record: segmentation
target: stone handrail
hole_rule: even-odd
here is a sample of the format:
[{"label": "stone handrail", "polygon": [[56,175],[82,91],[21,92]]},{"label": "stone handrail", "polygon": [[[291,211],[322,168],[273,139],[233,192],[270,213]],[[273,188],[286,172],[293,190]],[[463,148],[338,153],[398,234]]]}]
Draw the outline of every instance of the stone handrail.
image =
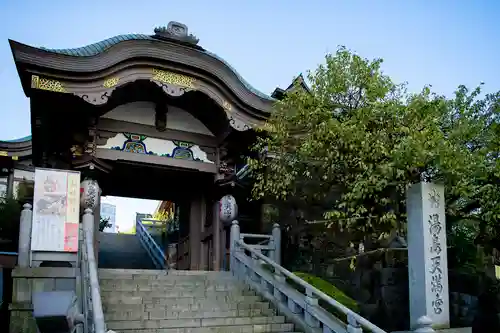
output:
[{"label": "stone handrail", "polygon": [[[338,329],[342,327],[341,321],[330,314],[331,319],[325,311],[316,311],[321,310],[318,304],[320,298],[340,312],[346,315],[348,319],[348,323],[344,332],[355,332],[362,327],[373,333],[386,333],[386,332],[324,293],[314,287],[254,249],[241,241],[237,241],[237,244],[240,249],[250,252],[252,261],[246,260],[240,260],[252,274],[254,277],[260,275],[260,286],[263,283],[270,284],[273,289],[273,295],[279,295],[278,298],[288,298],[287,303],[288,307],[303,307],[304,311],[304,320],[306,324],[312,328],[323,328],[323,332],[339,332]],[[296,293],[292,293],[292,290],[284,284],[286,277],[302,287],[306,290],[306,295],[303,295],[302,299],[296,299]],[[267,279],[263,276],[264,270],[255,270],[255,266],[259,264],[255,258],[274,268],[274,277],[270,273]],[[245,253],[241,251],[236,254],[237,260],[242,259]]]},{"label": "stone handrail", "polygon": [[[364,328],[373,333],[386,333],[386,332],[338,302],[289,271],[270,258],[264,255],[253,246],[245,243],[239,229],[238,221],[233,221],[231,229],[231,272],[239,279],[244,281],[254,289],[275,304],[281,312],[291,319],[303,330],[307,333],[317,332],[321,330],[325,333],[362,333]],[[339,319],[318,305],[319,298],[347,317],[347,325]],[[286,278],[291,280],[305,289],[306,296],[287,284]],[[263,264],[273,267],[274,273],[267,271]]]},{"label": "stone handrail", "polygon": [[[279,311],[290,319],[306,333],[360,333],[364,332],[382,333],[386,332],[358,314],[343,305],[278,264],[271,255],[269,257],[262,254],[258,245],[245,244],[244,239],[247,234],[241,234],[237,220],[233,222],[231,228],[231,265],[230,269],[234,276],[245,282],[267,299],[276,305]],[[430,333],[434,332],[431,319],[423,315],[418,321],[414,333]],[[347,319],[347,324],[333,314],[327,311],[319,305],[319,300],[321,300],[334,308],[337,313],[345,315]],[[275,225],[273,229],[273,237],[276,242],[276,251],[280,248],[279,237],[280,239],[279,226]],[[305,295],[286,283],[287,278],[305,289]],[[266,265],[271,267],[273,272],[263,266]]]},{"label": "stone handrail", "polygon": [[166,257],[164,252],[153,238],[146,228],[144,227],[140,221],[136,221],[136,235],[139,239],[142,245],[146,250],[153,261],[155,265],[158,269],[164,269],[166,266]]},{"label": "stone handrail", "polygon": [[86,208],[82,219],[83,229],[82,236],[80,242],[80,249],[78,259],[78,264],[80,268],[81,277],[83,312],[85,320],[84,325],[85,329],[85,333],[106,333],[106,328],[101,299],[96,260],[94,249],[94,216],[91,209]]},{"label": "stone handrail", "polygon": [[[270,235],[262,234],[243,233],[239,233],[238,239],[244,242],[246,238],[261,240],[255,244],[248,245],[253,249],[263,254],[267,253],[267,257],[271,258],[275,263],[280,264],[281,262],[281,230],[279,224],[273,224],[272,228],[272,232]],[[238,223],[237,221],[234,222]]]}]

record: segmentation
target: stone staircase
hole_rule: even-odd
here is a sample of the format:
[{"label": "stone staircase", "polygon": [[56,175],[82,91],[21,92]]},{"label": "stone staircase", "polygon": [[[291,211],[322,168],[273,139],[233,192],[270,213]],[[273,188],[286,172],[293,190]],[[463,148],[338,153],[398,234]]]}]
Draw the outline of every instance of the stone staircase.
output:
[{"label": "stone staircase", "polygon": [[134,234],[120,234],[100,232],[98,236],[99,243],[98,266],[100,268],[115,268],[138,269],[154,269],[156,268],[148,253],[139,240]]},{"label": "stone staircase", "polygon": [[121,269],[99,269],[99,278],[105,319],[108,329],[125,333],[199,333],[204,332],[221,333],[294,332],[294,325],[286,322],[285,317],[277,315],[275,310],[252,291],[244,284],[236,279],[228,272],[188,271],[172,271]]}]

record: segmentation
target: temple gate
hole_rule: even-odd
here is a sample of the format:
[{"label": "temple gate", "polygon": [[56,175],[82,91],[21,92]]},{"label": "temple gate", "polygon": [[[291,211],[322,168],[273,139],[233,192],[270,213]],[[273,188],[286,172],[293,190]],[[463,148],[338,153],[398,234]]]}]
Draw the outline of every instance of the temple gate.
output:
[{"label": "temple gate", "polygon": [[[245,164],[243,157],[256,136],[254,129],[262,125],[269,114],[274,98],[259,92],[242,79],[225,61],[198,45],[198,39],[189,33],[185,25],[171,21],[167,27],[156,28],[153,35],[130,34],[113,37],[98,43],[75,49],[50,49],[33,47],[9,40],[25,95],[29,98],[32,123],[32,138],[24,143],[31,150],[26,154],[34,167],[81,171],[82,179],[96,180],[104,195],[175,201],[184,213],[180,224],[181,243],[189,253],[179,263],[178,269],[219,269],[228,248],[228,232],[218,217],[218,201],[224,194],[232,193],[238,197],[237,173]],[[243,215],[242,228],[247,224],[260,224],[260,204],[244,202],[240,211]],[[16,155],[13,143],[5,143],[5,155]],[[247,192],[239,195],[238,201],[246,201]]]}]

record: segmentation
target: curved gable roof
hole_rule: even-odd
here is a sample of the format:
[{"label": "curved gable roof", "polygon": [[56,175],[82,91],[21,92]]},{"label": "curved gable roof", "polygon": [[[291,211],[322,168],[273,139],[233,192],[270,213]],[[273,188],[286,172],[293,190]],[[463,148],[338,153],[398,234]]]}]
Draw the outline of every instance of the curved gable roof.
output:
[{"label": "curved gable roof", "polygon": [[31,135],[20,138],[8,140],[0,140],[0,143],[18,143],[30,141],[32,140],[32,136]]},{"label": "curved gable roof", "polygon": [[16,157],[21,156],[27,156],[31,155],[32,143],[32,135],[21,138],[9,140],[0,140],[0,156],[12,156]]},{"label": "curved gable roof", "polygon": [[[115,36],[83,47],[64,49],[53,49],[42,47],[39,48],[48,52],[77,57],[89,57],[98,55],[104,52],[113,46],[125,41],[136,40],[147,40],[156,41],[159,39],[154,36],[143,34],[126,34]],[[260,91],[254,87],[239,74],[227,61],[215,54],[199,47],[199,51],[219,61],[233,72],[247,89],[259,97],[273,101],[276,99]]]},{"label": "curved gable roof", "polygon": [[209,75],[224,85],[252,110],[255,110],[265,118],[269,116],[275,98],[258,90],[245,80],[227,61],[197,45],[198,40],[195,36],[188,34],[187,26],[176,22],[170,22],[167,28],[163,27],[155,28],[155,35],[135,34],[118,35],[83,47],[63,49],[56,49],[30,46],[15,41],[9,40],[16,64],[25,92],[29,89],[30,81],[26,75],[33,71],[37,73],[41,69],[65,76],[69,75],[81,77],[88,75],[94,78],[109,69],[125,61],[140,61],[148,58],[160,63],[174,63],[187,69],[194,69]]}]

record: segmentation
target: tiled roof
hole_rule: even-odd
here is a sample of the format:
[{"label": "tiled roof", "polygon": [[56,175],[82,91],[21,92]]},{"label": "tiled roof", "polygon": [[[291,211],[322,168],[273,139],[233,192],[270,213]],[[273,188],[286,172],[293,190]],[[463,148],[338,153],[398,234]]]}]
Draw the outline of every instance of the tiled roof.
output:
[{"label": "tiled roof", "polygon": [[12,143],[16,143],[30,141],[32,138],[31,134],[30,136],[28,136],[16,139],[8,140],[0,140],[1,142]]},{"label": "tiled roof", "polygon": [[[149,35],[141,34],[128,34],[124,35],[119,35],[102,41],[78,48],[64,49],[50,49],[42,47],[40,49],[50,52],[78,57],[87,57],[94,56],[103,52],[114,45],[118,44],[120,42],[130,40],[154,40],[159,40]],[[247,89],[263,99],[273,100],[275,99],[258,90],[251,85],[228,63],[223,59],[215,54],[205,50],[203,50],[204,53],[218,60],[228,67],[238,78]]]},{"label": "tiled roof", "polygon": [[120,35],[110,38],[106,39],[102,41],[78,48],[64,49],[50,49],[42,47],[40,48],[46,51],[56,53],[72,56],[85,57],[94,56],[103,52],[114,45],[118,44],[120,42],[130,40],[157,40],[152,37],[148,35],[140,34],[128,34],[124,35]]}]

